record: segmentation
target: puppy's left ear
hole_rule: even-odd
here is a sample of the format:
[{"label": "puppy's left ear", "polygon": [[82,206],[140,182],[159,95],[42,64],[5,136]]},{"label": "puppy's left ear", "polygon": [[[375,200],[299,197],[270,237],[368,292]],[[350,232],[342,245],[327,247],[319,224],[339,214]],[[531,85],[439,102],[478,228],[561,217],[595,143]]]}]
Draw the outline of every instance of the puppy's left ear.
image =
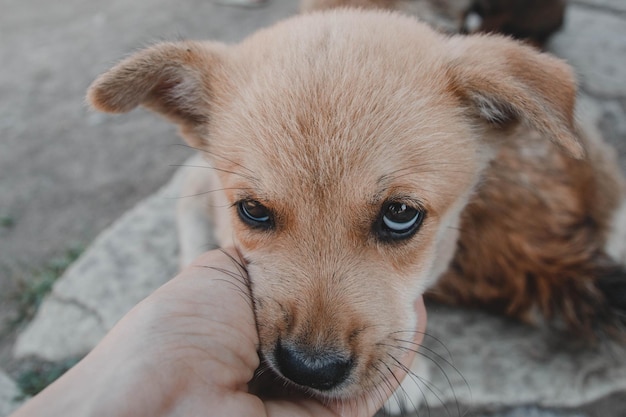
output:
[{"label": "puppy's left ear", "polygon": [[559,59],[507,38],[489,35],[479,35],[466,37],[457,36],[449,39],[451,59],[448,64],[448,72],[452,80],[452,88],[470,107],[474,114],[494,128],[503,128],[514,122],[522,122],[534,128],[565,150],[568,154],[577,159],[584,158],[585,151],[576,133],[574,113],[577,88],[575,77],[570,67]]}]

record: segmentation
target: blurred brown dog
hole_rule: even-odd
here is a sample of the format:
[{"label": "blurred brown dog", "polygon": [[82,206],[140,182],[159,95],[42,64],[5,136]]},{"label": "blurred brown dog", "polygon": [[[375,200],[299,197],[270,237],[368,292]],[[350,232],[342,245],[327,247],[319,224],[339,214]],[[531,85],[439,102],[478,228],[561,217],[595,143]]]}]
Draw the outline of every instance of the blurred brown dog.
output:
[{"label": "blurred brown dog", "polygon": [[[618,307],[623,307],[624,282],[621,270],[626,244],[625,185],[611,150],[602,141],[583,132],[574,119],[576,87],[571,69],[562,61],[511,40],[494,36],[444,36],[409,17],[382,11],[340,10],[299,16],[261,31],[233,47],[214,42],[162,43],[134,54],[98,78],[89,90],[88,99],[98,110],[119,113],[144,105],[180,125],[182,136],[206,158],[212,169],[193,169],[187,192],[198,197],[183,199],[179,213],[184,264],[206,249],[207,211],[215,223],[220,243],[237,246],[247,264],[260,338],[260,351],[270,366],[287,380],[321,396],[342,398],[370,389],[397,364],[394,358],[410,345],[418,320],[412,306],[416,297],[429,290],[434,297],[454,304],[477,305],[530,322],[539,315],[566,322],[576,332],[591,332]],[[395,413],[419,403],[409,377],[402,388],[409,398],[389,407]]]},{"label": "blurred brown dog", "polygon": [[464,12],[461,29],[465,33],[477,32],[500,33],[512,36],[518,39],[526,40],[538,47],[542,47],[549,37],[555,32],[560,29],[563,23],[566,4],[566,0],[474,0],[468,9]]},{"label": "blurred brown dog", "polygon": [[369,9],[383,9],[399,11],[417,16],[440,29],[447,32],[476,33],[481,32],[485,33],[502,34],[526,41],[533,45],[541,48],[552,34],[561,28],[563,23],[566,5],[566,0],[302,0],[302,10],[306,12],[332,9],[342,7],[351,7]]}]

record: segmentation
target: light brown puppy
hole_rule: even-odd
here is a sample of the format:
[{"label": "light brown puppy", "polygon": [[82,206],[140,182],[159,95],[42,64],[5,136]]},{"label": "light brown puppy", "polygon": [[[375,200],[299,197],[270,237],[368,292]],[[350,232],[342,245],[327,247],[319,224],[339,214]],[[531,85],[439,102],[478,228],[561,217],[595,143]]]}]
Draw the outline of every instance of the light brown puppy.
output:
[{"label": "light brown puppy", "polygon": [[[573,327],[587,329],[610,312],[599,283],[607,276],[613,277],[624,250],[624,230],[611,231],[611,221],[619,222],[625,185],[605,144],[582,134],[574,120],[576,86],[571,70],[561,61],[510,40],[493,36],[445,37],[413,19],[388,12],[341,10],[300,16],[278,24],[232,46],[211,42],[162,43],[134,54],[97,79],[89,90],[89,101],[99,110],[124,113],[142,104],[179,124],[186,142],[201,150],[214,169],[195,169],[195,189],[206,196],[216,222],[221,243],[236,246],[247,261],[260,336],[260,351],[273,369],[287,379],[320,395],[342,398],[370,388],[396,364],[393,358],[406,349],[419,319],[412,308],[415,298],[429,289],[441,299],[455,303],[476,304],[527,320],[537,311],[566,320]],[[205,249],[194,220],[183,220],[184,261]]]}]

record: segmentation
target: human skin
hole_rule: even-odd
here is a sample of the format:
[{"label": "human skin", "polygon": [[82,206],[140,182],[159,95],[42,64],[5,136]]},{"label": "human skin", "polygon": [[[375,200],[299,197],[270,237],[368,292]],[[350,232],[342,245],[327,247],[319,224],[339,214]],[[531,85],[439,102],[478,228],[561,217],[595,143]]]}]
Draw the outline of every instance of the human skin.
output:
[{"label": "human skin", "polygon": [[[400,369],[377,389],[358,398],[329,401],[322,401],[298,395],[287,395],[262,398],[249,391],[249,386],[260,363],[257,352],[258,337],[244,269],[237,261],[235,250],[208,252],[132,309],[81,362],[14,413],[12,417],[74,416],[133,417],[142,415],[154,417],[185,416],[288,416],[292,417],[373,416],[404,376]],[[420,344],[426,323],[424,305],[420,298],[415,304],[421,328],[416,329],[416,342]],[[402,361],[408,368],[415,354],[408,351]]]}]

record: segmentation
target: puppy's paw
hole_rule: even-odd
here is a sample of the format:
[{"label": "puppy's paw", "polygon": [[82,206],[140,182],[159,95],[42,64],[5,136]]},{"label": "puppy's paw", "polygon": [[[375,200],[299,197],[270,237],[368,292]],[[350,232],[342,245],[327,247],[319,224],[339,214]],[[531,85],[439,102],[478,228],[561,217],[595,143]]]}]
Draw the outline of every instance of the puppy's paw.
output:
[{"label": "puppy's paw", "polygon": [[424,358],[416,358],[411,367],[411,372],[405,377],[400,386],[387,401],[383,408],[386,415],[399,416],[412,416],[416,414],[421,405],[425,402],[424,391],[428,389],[427,387],[430,376],[430,372],[425,363]]}]

